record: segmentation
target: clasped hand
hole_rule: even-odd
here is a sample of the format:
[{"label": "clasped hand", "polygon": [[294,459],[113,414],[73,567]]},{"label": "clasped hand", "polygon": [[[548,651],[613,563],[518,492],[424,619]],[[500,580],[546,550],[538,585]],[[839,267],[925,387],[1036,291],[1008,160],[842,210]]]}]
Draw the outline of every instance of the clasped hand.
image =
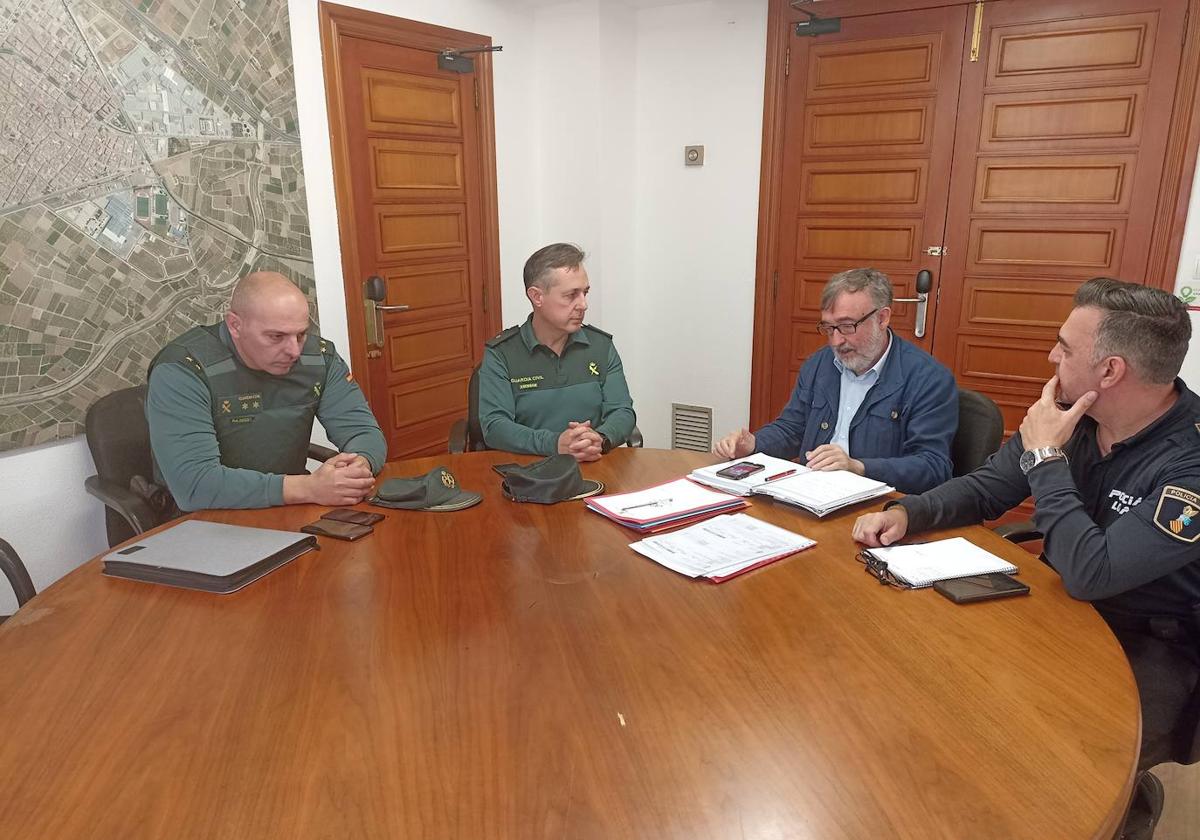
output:
[{"label": "clasped hand", "polygon": [[577,422],[571,421],[566,429],[559,437],[557,450],[559,454],[569,454],[579,462],[598,461],[602,454],[603,439],[600,434],[591,428],[590,421]]},{"label": "clasped hand", "polygon": [[339,453],[326,461],[310,476],[310,501],[318,504],[336,506],[351,505],[358,504],[371,494],[374,486],[374,477],[369,462],[361,455],[354,453]]}]

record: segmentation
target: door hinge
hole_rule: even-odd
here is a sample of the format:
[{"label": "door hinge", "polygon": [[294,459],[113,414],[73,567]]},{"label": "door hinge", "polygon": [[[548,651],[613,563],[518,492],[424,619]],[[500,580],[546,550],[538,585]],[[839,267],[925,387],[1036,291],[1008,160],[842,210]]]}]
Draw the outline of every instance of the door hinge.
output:
[{"label": "door hinge", "polygon": [[472,82],[473,82],[474,96],[474,106],[477,111],[480,107],[479,88],[477,77],[473,77]]},{"label": "door hinge", "polygon": [[948,255],[948,249],[941,246],[932,246],[925,249],[925,254],[933,256],[943,256]]},{"label": "door hinge", "polygon": [[778,271],[774,271],[772,279],[772,303],[777,299],[778,285]]},{"label": "door hinge", "polygon": [[790,74],[790,47],[787,47],[785,54],[785,72],[784,74],[785,78],[788,78]]}]

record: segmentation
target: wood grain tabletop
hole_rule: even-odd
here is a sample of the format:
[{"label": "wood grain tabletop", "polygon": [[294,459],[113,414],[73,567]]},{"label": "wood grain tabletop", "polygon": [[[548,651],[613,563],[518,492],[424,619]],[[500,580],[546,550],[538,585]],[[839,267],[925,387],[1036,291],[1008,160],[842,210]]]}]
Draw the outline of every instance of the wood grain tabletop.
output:
[{"label": "wood grain tabletop", "polygon": [[[957,606],[931,590],[903,591],[879,585],[856,560],[849,524],[878,500],[824,519],[755,498],[749,513],[818,540],[815,547],[719,585],[683,578],[628,549],[636,535],[572,502],[546,506],[506,501],[491,464],[527,458],[488,452],[391,463],[385,476],[416,475],[443,464],[485,501],[456,514],[389,510],[373,534],[354,543],[331,540],[235,594],[221,596],[103,577],[96,558],[46,589],[0,628],[0,838],[718,838],[1005,838],[1109,838],[1119,825],[1135,769],[1140,722],[1136,687],[1119,645],[1089,605],[1068,598],[1052,569],[981,527],[954,530],[1018,564],[1031,596]],[[694,453],[622,449],[583,469],[614,493],[670,480],[714,459]],[[320,516],[321,507],[297,506],[259,511],[207,511],[203,519],[294,530]]]}]

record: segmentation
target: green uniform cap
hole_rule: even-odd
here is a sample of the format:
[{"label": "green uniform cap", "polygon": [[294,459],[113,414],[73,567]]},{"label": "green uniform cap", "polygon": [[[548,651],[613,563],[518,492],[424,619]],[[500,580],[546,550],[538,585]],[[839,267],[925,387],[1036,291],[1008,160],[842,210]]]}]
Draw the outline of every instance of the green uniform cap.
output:
[{"label": "green uniform cap", "polygon": [[479,494],[461,489],[453,475],[443,467],[437,467],[423,476],[388,479],[381,484],[375,497],[369,500],[373,504],[389,508],[436,511],[455,511],[467,508],[479,503],[483,497]]},{"label": "green uniform cap", "polygon": [[581,499],[603,491],[603,482],[583,478],[575,458],[566,454],[557,454],[522,466],[514,463],[494,465],[493,469],[503,477],[502,490],[505,496],[515,501],[550,504],[566,500]]}]

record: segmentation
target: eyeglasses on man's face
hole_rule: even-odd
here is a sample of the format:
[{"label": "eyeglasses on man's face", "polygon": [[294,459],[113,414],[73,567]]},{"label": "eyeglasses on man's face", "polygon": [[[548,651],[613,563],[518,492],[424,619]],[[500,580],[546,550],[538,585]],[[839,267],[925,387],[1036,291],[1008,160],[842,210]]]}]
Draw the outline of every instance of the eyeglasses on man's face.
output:
[{"label": "eyeglasses on man's face", "polygon": [[823,322],[817,323],[816,330],[822,335],[827,337],[832,335],[835,330],[843,335],[850,335],[855,333],[860,325],[866,321],[879,311],[878,306],[857,320],[852,322],[842,322],[834,324]]}]

